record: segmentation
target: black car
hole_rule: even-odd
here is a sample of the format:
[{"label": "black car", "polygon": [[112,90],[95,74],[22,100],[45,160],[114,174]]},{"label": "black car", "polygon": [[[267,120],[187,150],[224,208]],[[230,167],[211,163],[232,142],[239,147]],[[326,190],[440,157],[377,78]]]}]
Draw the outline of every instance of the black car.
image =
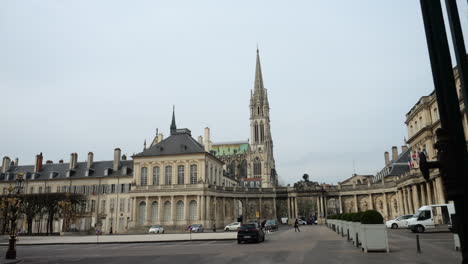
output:
[{"label": "black car", "polygon": [[278,230],[278,224],[276,220],[274,219],[270,219],[266,221],[265,226],[265,230],[269,230],[271,231]]},{"label": "black car", "polygon": [[265,235],[262,229],[258,223],[249,223],[247,224],[242,224],[239,229],[238,232],[237,239],[239,245],[242,241],[244,241],[263,242],[265,239]]}]

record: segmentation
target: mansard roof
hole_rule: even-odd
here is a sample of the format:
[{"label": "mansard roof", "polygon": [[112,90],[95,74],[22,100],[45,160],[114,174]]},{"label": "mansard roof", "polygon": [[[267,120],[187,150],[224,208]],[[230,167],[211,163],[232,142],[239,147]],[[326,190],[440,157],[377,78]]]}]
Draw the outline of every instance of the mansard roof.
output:
[{"label": "mansard roof", "polygon": [[[133,160],[124,160],[120,161],[119,171],[113,171],[113,160],[109,161],[99,161],[93,162],[90,172],[88,174],[87,162],[78,162],[75,168],[70,171],[69,167],[69,163],[49,163],[43,164],[42,169],[34,176],[34,180],[43,180],[64,178],[71,179],[97,177],[131,176],[133,169]],[[34,165],[22,165],[18,166],[11,166],[7,172],[8,173],[0,173],[0,181],[13,180],[17,178],[17,173],[22,172],[26,174],[24,176],[26,180],[31,180],[34,173]]]},{"label": "mansard roof", "polygon": [[411,148],[408,148],[398,156],[396,160],[391,160],[388,166],[384,167],[380,172],[378,172],[374,180],[374,182],[381,180],[386,177],[391,176],[399,176],[409,171],[410,169],[408,162],[409,163],[411,159],[410,155],[411,153]]},{"label": "mansard roof", "polygon": [[150,147],[135,155],[133,157],[161,156],[168,155],[189,154],[202,153],[207,153],[202,145],[192,138],[190,134],[190,130],[186,129],[176,129],[170,136],[159,143]]}]

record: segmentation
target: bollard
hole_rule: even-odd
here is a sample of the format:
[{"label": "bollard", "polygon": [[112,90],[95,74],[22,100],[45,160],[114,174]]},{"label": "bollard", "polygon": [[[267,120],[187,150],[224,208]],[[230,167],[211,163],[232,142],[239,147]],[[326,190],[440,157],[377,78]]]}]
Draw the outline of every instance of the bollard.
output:
[{"label": "bollard", "polygon": [[350,238],[349,229],[347,229],[347,240],[350,241]]},{"label": "bollard", "polygon": [[421,253],[421,249],[420,244],[419,235],[416,235],[417,249],[417,253]]},{"label": "bollard", "polygon": [[356,247],[359,248],[359,236],[357,232],[356,234],[356,239],[355,244],[356,242]]}]

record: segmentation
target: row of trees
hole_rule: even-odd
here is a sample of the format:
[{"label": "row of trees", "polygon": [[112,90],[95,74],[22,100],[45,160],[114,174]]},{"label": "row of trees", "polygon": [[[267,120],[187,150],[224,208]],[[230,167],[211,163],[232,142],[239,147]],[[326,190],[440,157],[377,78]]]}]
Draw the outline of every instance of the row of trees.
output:
[{"label": "row of trees", "polygon": [[69,224],[71,219],[78,217],[84,213],[86,205],[86,196],[81,194],[67,193],[42,193],[38,194],[0,195],[0,207],[2,211],[1,231],[2,235],[6,233],[10,230],[15,228],[14,223],[19,219],[27,221],[27,234],[31,235],[33,232],[32,228],[34,219],[39,220],[46,219],[47,223],[46,234],[53,234],[53,223],[54,219],[66,216],[68,221],[64,221],[66,226],[63,227],[65,232],[69,228]]}]

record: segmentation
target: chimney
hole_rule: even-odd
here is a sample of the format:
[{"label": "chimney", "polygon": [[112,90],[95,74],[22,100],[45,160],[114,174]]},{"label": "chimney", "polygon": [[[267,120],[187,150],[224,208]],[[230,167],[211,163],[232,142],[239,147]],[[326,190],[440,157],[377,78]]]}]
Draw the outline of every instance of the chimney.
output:
[{"label": "chimney", "polygon": [[18,166],[19,164],[19,159],[17,158],[15,158],[15,166]]},{"label": "chimney", "polygon": [[52,164],[54,162],[52,160],[48,160],[47,159],[46,164]]},{"label": "chimney", "polygon": [[92,167],[93,161],[93,152],[88,152],[87,161],[87,169],[90,169]]},{"label": "chimney", "polygon": [[385,166],[388,166],[390,162],[389,157],[389,152],[386,151],[384,154],[385,160]]},{"label": "chimney", "polygon": [[76,168],[77,164],[77,160],[78,156],[77,153],[71,153],[70,156],[70,160],[69,169],[71,170]]},{"label": "chimney", "polygon": [[402,147],[401,145],[402,152],[405,152],[408,148],[408,146],[407,145],[403,145]]},{"label": "chimney", "polygon": [[6,156],[4,158],[3,156],[2,167],[2,173],[6,173],[9,169],[10,165],[10,158]]},{"label": "chimney", "polygon": [[42,163],[43,159],[42,152],[38,155],[36,155],[36,159],[34,171],[35,172],[37,173],[41,171],[42,169],[43,164]]},{"label": "chimney", "polygon": [[204,148],[206,152],[209,152],[210,150],[210,129],[207,127],[206,126],[204,133]]},{"label": "chimney", "polygon": [[398,156],[398,150],[396,146],[393,146],[392,149],[392,160],[395,161],[397,160]]},{"label": "chimney", "polygon": [[60,159],[59,162],[59,164],[63,164],[63,159]]},{"label": "chimney", "polygon": [[203,138],[204,137],[200,136],[198,138],[198,143],[202,145],[203,145]]},{"label": "chimney", "polygon": [[126,161],[127,160],[127,156],[125,155],[126,154],[122,155],[122,161]]},{"label": "chimney", "polygon": [[120,163],[121,152],[120,148],[115,148],[114,153],[113,172],[114,170],[114,172],[118,171]]}]

